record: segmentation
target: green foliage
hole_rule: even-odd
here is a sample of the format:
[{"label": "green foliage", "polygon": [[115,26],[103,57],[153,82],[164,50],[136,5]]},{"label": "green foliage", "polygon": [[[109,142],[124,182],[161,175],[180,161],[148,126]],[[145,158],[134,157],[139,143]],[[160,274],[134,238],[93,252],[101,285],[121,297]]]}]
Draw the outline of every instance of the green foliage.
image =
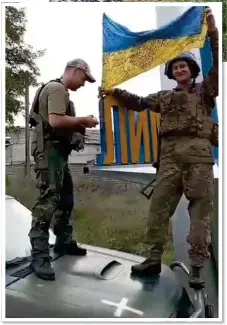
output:
[{"label": "green foliage", "polygon": [[[144,233],[150,202],[139,194],[137,190],[132,188],[125,190],[118,188],[117,193],[113,192],[113,183],[106,184],[102,179],[91,181],[87,179],[80,181],[77,179],[74,185],[77,190],[75,198],[75,207],[73,212],[74,234],[75,238],[81,243],[103,247],[122,251],[146,257],[149,249],[143,244],[144,238]],[[15,198],[29,209],[31,210],[37,199],[38,193],[33,179],[27,179],[22,176],[10,176],[11,186],[7,188],[6,192]],[[165,247],[165,252],[163,258],[164,263],[169,264],[174,260],[174,256],[172,244],[172,237],[170,232],[168,241]]]},{"label": "green foliage", "polygon": [[10,190],[10,184],[11,186],[10,180],[7,174],[6,176],[6,181],[5,179],[6,183],[6,191],[9,190]]},{"label": "green foliage", "polygon": [[8,5],[5,12],[5,26],[6,30],[5,39],[6,46],[5,50],[6,70],[6,124],[13,125],[15,115],[24,110],[24,104],[20,97],[25,95],[25,85],[37,86],[38,84],[37,79],[40,75],[39,69],[34,61],[45,54],[45,50],[38,51],[34,51],[32,47],[24,42],[24,34],[26,30],[26,18],[24,9],[19,9]]}]

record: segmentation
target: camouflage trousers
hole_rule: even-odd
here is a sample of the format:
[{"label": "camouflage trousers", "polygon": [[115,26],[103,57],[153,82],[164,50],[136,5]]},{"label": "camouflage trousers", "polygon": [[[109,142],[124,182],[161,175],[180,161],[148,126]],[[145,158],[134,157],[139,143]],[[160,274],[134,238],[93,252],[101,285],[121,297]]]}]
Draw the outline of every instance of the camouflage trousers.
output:
[{"label": "camouflage trousers", "polygon": [[150,250],[150,258],[156,261],[160,261],[163,253],[163,247],[166,243],[168,234],[169,220],[173,215],[181,198],[184,193],[189,202],[188,208],[190,219],[190,230],[186,241],[190,244],[189,257],[191,261],[191,265],[203,266],[204,261],[209,257],[208,249],[211,242],[211,216],[213,211],[214,191],[213,164],[195,163],[197,164],[171,164],[161,165],[157,177],[156,184],[152,197],[145,238],[145,242],[148,246]]},{"label": "camouflage trousers", "polygon": [[71,214],[74,206],[73,185],[71,174],[68,165],[67,160],[60,156],[53,148],[49,148],[48,152],[45,154],[45,158],[48,163],[40,168],[39,167],[37,162],[37,168],[35,169],[37,186],[39,191],[39,195],[32,211],[32,225],[29,234],[32,247],[32,256],[39,254],[43,256],[49,256],[49,246],[48,242],[49,238],[49,229],[51,224],[58,241],[66,243],[72,240],[72,232],[73,230],[71,220]]}]

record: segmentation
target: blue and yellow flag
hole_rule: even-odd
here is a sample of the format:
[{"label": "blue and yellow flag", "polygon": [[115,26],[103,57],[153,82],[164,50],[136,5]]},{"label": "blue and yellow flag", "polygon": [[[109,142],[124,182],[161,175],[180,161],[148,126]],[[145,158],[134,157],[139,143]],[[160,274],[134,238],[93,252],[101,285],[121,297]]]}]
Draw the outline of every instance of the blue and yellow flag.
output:
[{"label": "blue and yellow flag", "polygon": [[132,32],[127,28],[115,22],[104,14],[103,17],[103,64],[102,87],[107,88],[113,87],[153,68],[168,61],[178,55],[184,52],[189,51],[194,48],[203,48],[207,31],[205,15],[204,13],[205,7],[201,7],[193,6],[188,10],[176,19],[168,24],[156,30],[140,32]]}]

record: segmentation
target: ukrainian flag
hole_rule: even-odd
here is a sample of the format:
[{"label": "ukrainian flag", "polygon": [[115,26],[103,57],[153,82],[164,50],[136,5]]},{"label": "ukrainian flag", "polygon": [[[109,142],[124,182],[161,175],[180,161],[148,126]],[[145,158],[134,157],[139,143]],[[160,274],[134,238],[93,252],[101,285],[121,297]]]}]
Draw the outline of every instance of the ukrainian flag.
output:
[{"label": "ukrainian flag", "polygon": [[159,65],[164,63],[178,55],[184,52],[189,51],[194,48],[202,48],[205,42],[207,31],[207,25],[204,11],[206,6],[193,6],[188,10],[176,19],[168,24],[156,30],[140,32],[134,32],[110,19],[105,13],[103,16],[103,64],[102,87],[107,88],[111,88]]}]

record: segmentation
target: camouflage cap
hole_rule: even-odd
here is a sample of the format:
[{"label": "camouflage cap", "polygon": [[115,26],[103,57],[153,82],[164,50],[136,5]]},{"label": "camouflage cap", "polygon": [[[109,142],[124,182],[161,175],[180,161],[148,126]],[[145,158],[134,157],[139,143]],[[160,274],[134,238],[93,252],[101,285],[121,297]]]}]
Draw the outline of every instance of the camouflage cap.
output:
[{"label": "camouflage cap", "polygon": [[84,71],[87,76],[87,80],[92,83],[96,82],[95,78],[92,76],[89,65],[83,60],[81,59],[76,59],[69,61],[66,66],[67,67],[73,67],[78,68]]}]

